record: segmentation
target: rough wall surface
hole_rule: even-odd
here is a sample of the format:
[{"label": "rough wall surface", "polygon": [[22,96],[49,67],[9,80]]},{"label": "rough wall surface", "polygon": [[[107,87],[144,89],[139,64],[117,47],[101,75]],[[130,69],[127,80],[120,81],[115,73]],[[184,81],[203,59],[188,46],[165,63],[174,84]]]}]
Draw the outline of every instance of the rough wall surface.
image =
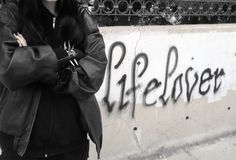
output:
[{"label": "rough wall surface", "polygon": [[[110,27],[100,29],[104,37],[107,55],[109,59],[106,76],[104,82],[97,95],[101,108],[103,120],[104,136],[104,140],[102,154],[102,160],[144,159],[144,157],[153,156],[162,152],[170,152],[176,148],[189,146],[206,141],[224,135],[235,133],[236,127],[236,110],[235,106],[236,88],[236,25],[198,25],[192,26],[189,25],[185,26],[163,26],[141,27]],[[95,154],[93,144],[91,147],[90,160],[95,159]]]}]

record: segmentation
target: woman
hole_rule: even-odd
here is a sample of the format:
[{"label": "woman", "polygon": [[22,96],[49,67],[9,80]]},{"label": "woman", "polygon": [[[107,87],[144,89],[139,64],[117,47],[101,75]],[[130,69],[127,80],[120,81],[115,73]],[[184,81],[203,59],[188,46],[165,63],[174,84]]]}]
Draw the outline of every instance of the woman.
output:
[{"label": "woman", "polygon": [[99,156],[102,140],[102,130],[100,113],[96,99],[94,95],[102,84],[104,76],[107,60],[105,55],[103,39],[96,25],[86,10],[81,7],[79,3],[75,0],[7,0],[0,10],[0,106],[0,144],[2,151],[1,159],[6,160],[36,160],[40,159],[61,160],[85,160],[88,156],[88,145],[87,134],[89,134],[96,147]]}]

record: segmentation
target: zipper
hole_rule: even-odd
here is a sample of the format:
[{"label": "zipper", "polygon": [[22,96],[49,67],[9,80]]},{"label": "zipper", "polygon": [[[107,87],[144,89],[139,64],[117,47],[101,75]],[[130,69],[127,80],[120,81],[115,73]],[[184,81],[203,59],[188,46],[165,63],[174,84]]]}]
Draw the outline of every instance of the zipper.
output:
[{"label": "zipper", "polygon": [[52,23],[53,29],[55,29],[56,21],[56,17],[53,17],[53,25]]}]

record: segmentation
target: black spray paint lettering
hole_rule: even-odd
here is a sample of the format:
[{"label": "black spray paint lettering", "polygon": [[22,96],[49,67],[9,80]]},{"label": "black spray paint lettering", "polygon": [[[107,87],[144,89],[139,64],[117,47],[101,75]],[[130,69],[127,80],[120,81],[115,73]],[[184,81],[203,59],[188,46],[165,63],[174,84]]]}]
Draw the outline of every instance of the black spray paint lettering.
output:
[{"label": "black spray paint lettering", "polygon": [[[121,42],[116,42],[112,44],[109,50],[108,59],[108,66],[107,83],[107,88],[106,95],[103,99],[104,102],[107,107],[108,111],[108,112],[112,112],[113,108],[114,108],[115,102],[110,102],[109,98],[111,86],[111,78],[112,62],[113,51],[118,45],[122,50],[122,55],[120,59],[116,65],[115,64],[114,69],[117,69],[121,64],[125,57],[126,52],[126,48],[124,44]],[[121,79],[118,82],[118,84],[123,84],[123,87],[125,87],[126,77],[126,75],[123,75]],[[121,109],[126,108],[124,107],[128,105],[128,102],[124,104],[123,103],[123,99],[120,100],[122,106],[118,107]],[[123,78],[124,80],[123,82],[122,80]],[[122,91],[121,94],[123,93]]]},{"label": "black spray paint lettering", "polygon": [[[161,86],[163,83],[156,78],[151,79],[146,86],[142,95],[143,99],[142,101],[144,106],[152,106],[156,104],[158,98],[164,107],[167,104],[170,98],[176,103],[183,92],[184,87],[183,83],[185,82],[186,90],[186,97],[188,102],[190,102],[193,91],[199,81],[199,86],[198,90],[200,95],[206,95],[209,91],[211,87],[210,82],[214,77],[214,94],[220,89],[222,81],[221,82],[221,77],[226,75],[223,68],[219,69],[218,67],[213,74],[210,68],[206,68],[200,75],[200,80],[198,72],[194,72],[193,75],[194,80],[191,84],[189,80],[190,76],[190,73],[194,71],[194,68],[190,66],[186,69],[185,73],[180,73],[177,77],[173,77],[178,66],[178,49],[174,46],[169,49],[167,57],[164,84],[164,86],[162,94],[150,103],[147,102],[147,98],[149,94],[150,94]],[[132,117],[135,117],[136,99],[137,90],[138,90],[145,85],[141,84],[136,84],[136,79],[141,78],[145,72],[148,68],[149,61],[146,53],[140,53],[134,57],[131,69],[131,88],[126,90],[126,86],[127,74],[123,74],[117,82],[118,85],[121,86],[119,104],[118,109],[120,111],[124,109],[132,102],[131,106],[132,108]],[[115,47],[120,47],[122,51],[122,54],[117,64],[114,65],[114,69],[119,69],[120,65],[122,64],[126,54],[126,49],[125,45],[121,42],[116,42],[111,45],[108,56],[109,60],[108,68],[107,73],[107,89],[105,97],[103,99],[109,113],[113,111],[116,102],[110,102],[109,98],[111,89],[112,63],[113,52]],[[139,59],[143,59],[144,64],[142,69],[140,73],[136,73],[137,67],[140,63]],[[129,98],[132,93],[131,102],[129,101],[124,102],[124,98],[127,97]],[[172,87],[171,95],[167,95],[167,89]],[[173,84],[169,84],[169,79],[174,78]],[[174,64],[172,68],[169,65]],[[175,60],[172,63],[171,60]],[[203,86],[205,86],[205,90]],[[183,77],[185,80],[184,82]]]},{"label": "black spray paint lettering", "polygon": [[191,95],[193,91],[193,90],[196,85],[198,81],[198,75],[195,71],[194,76],[195,79],[191,87],[190,86],[188,76],[189,78],[188,73],[191,71],[193,71],[193,69],[194,68],[190,67],[186,70],[185,75],[185,80],[187,89],[186,94],[188,103],[190,101]]},{"label": "black spray paint lettering", "polygon": [[135,113],[136,99],[136,90],[138,89],[135,89],[139,86],[136,86],[136,76],[135,78],[136,72],[136,67],[138,63],[138,60],[141,58],[143,58],[144,62],[144,67],[140,73],[138,74],[138,78],[141,78],[142,76],[145,72],[148,66],[148,58],[146,54],[145,53],[141,53],[137,55],[134,59],[132,65],[132,71],[131,76],[132,74],[131,82],[132,80],[131,84],[132,82],[133,96],[132,111],[132,116],[133,118]]},{"label": "black spray paint lettering", "polygon": [[156,100],[152,103],[148,103],[147,100],[147,95],[156,89],[161,85],[161,81],[160,83],[156,78],[154,78],[150,81],[149,82],[146,87],[143,94],[143,104],[146,106],[152,106],[156,104],[157,102],[157,100]]},{"label": "black spray paint lettering", "polygon": [[125,102],[124,104],[123,100],[124,102],[124,97],[126,82],[126,77],[127,77],[125,73],[120,80],[118,82],[119,85],[121,85],[121,89],[120,98],[121,96],[119,103],[119,109],[120,111],[127,107],[127,106],[129,103],[129,101]]},{"label": "black spray paint lettering", "polygon": [[[167,87],[168,82],[168,78],[172,76],[172,75],[175,71],[177,67],[178,61],[178,52],[176,47],[171,47],[168,53],[167,58],[166,69],[165,76],[164,85],[164,89],[162,94],[159,98],[162,102],[164,106],[166,105],[169,99],[169,97],[165,98]],[[169,71],[171,56],[172,53],[176,54],[175,55],[175,59],[174,66],[170,72]]]},{"label": "black spray paint lettering", "polygon": [[221,68],[219,73],[219,71],[218,67],[214,73],[215,79],[214,78],[215,82],[214,89],[214,93],[216,93],[219,89],[221,85],[221,80],[219,84],[218,85],[217,80],[221,77],[225,75],[225,73],[223,69]]}]

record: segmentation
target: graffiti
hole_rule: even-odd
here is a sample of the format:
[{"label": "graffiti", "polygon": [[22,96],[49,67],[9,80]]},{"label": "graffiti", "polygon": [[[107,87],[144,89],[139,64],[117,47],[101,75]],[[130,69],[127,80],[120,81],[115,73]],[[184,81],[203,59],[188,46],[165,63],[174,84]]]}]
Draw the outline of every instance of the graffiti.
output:
[{"label": "graffiti", "polygon": [[[127,89],[127,74],[123,73],[121,77],[116,83],[120,88],[120,95],[119,100],[115,101],[116,100],[110,101],[110,92],[112,88],[111,79],[113,72],[113,66],[115,70],[119,70],[119,68],[124,62],[126,54],[126,46],[121,42],[116,42],[111,45],[108,55],[109,62],[107,72],[106,92],[105,96],[103,100],[108,111],[110,114],[114,109],[114,107],[118,101],[118,110],[121,111],[128,107],[130,104],[132,116],[134,119],[137,100],[136,96],[138,91],[142,88],[145,90],[142,93],[142,101],[143,105],[148,107],[153,106],[157,103],[158,99],[164,107],[172,99],[175,104],[178,101],[181,95],[186,96],[187,102],[191,101],[192,94],[198,83],[198,93],[203,96],[210,92],[211,87],[213,87],[213,93],[215,93],[220,89],[222,82],[221,77],[225,76],[225,72],[223,68],[217,68],[213,73],[211,68],[206,68],[200,73],[194,70],[192,66],[188,67],[184,73],[177,73],[176,70],[178,67],[179,56],[178,49],[174,46],[170,47],[167,56],[164,82],[156,78],[152,78],[146,85],[137,82],[137,80],[142,78],[148,68],[149,62],[148,55],[145,53],[140,53],[135,56],[132,62],[131,71],[131,87]],[[162,94],[149,102],[147,100],[149,95],[162,86],[163,85],[163,89]],[[114,49],[117,47],[121,48],[122,53],[117,63],[113,64]],[[167,88],[171,89],[171,93],[167,93]],[[143,63],[141,70],[139,66],[141,64],[140,59]],[[174,82],[170,82],[170,78],[174,78]],[[125,101],[125,97],[131,98]],[[186,91],[183,90],[186,85]],[[211,80],[214,83],[210,83]],[[174,74],[177,75],[175,78]]]}]

